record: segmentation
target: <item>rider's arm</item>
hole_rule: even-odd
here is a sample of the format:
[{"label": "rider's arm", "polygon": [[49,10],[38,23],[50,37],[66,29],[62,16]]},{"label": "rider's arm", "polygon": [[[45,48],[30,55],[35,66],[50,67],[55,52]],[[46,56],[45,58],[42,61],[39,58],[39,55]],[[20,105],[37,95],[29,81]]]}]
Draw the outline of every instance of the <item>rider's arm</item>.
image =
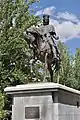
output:
[{"label": "rider's arm", "polygon": [[59,39],[59,35],[58,37],[55,32],[52,31],[52,32],[49,33],[56,39],[54,40],[57,40]]},{"label": "rider's arm", "polygon": [[53,25],[50,25],[50,33],[52,36],[56,36],[56,34],[55,29]]},{"label": "rider's arm", "polygon": [[59,38],[56,34],[54,27],[53,25],[52,28],[50,32],[50,33],[57,41]]}]

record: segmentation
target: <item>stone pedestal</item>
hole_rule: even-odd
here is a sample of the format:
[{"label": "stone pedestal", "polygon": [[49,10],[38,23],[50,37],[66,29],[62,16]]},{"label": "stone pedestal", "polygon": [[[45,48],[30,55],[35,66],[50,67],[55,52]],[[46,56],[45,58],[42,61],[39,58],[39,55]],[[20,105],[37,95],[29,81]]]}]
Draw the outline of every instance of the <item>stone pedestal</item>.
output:
[{"label": "stone pedestal", "polygon": [[13,96],[12,114],[12,120],[80,120],[80,91],[78,91],[74,89],[58,84],[54,83],[38,83],[34,84],[18,85],[14,87],[9,87],[5,88],[5,92]]}]

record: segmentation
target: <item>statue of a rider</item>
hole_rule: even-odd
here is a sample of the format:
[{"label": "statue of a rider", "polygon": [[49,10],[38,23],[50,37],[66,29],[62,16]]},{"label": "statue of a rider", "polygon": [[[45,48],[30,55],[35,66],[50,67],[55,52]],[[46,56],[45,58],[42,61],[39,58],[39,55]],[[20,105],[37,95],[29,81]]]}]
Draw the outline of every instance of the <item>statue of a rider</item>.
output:
[{"label": "statue of a rider", "polygon": [[60,56],[59,52],[55,43],[55,40],[59,39],[59,37],[57,37],[55,30],[53,25],[49,25],[49,15],[43,15],[43,25],[38,26],[34,27],[36,26],[32,26],[29,28],[24,32],[24,35],[25,41],[26,39],[29,45],[31,49],[32,48],[34,55],[33,53],[34,60],[38,59],[39,60],[44,63],[45,63],[45,70],[47,70],[48,69],[50,73],[51,79],[52,82],[53,80],[53,72],[52,68],[54,68],[55,72],[56,71],[60,69]]},{"label": "statue of a rider", "polygon": [[60,56],[59,52],[56,45],[54,40],[58,40],[59,38],[56,34],[55,29],[53,25],[49,25],[49,15],[43,15],[43,25],[39,26],[39,31],[42,35],[44,40],[46,41],[46,39],[51,48],[54,55],[54,58],[55,60],[59,60]]}]

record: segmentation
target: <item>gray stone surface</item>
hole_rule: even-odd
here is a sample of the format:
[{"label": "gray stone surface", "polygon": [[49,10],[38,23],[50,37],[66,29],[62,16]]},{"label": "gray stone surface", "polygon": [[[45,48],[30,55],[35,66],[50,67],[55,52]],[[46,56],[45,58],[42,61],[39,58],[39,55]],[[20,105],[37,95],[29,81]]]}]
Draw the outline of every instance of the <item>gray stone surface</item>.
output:
[{"label": "gray stone surface", "polygon": [[38,83],[28,84],[22,85],[18,85],[14,87],[8,87],[4,89],[5,92],[9,94],[22,93],[22,92],[25,93],[25,92],[28,93],[37,92],[42,91],[40,92],[45,91],[52,91],[56,89],[59,89],[71,92],[72,93],[79,94],[80,96],[80,91],[76,90],[72,88],[67,87],[63,85],[57,83],[53,83],[49,82],[50,83],[46,82],[48,83]]},{"label": "gray stone surface", "polygon": [[[73,89],[59,84],[53,83],[37,83],[39,84],[34,84],[20,85],[13,87],[9,87],[5,88],[5,92],[8,94],[11,94],[13,97],[12,114],[12,120],[80,120],[80,106],[77,104],[80,104],[80,91],[76,90]],[[26,119],[25,116],[25,107],[39,107],[39,111],[40,117],[39,119],[32,118],[34,119]]]},{"label": "gray stone surface", "polygon": [[36,96],[37,95],[31,96],[27,96],[21,95],[17,96],[19,97],[15,96],[14,99],[13,111],[14,109],[13,113],[13,117],[12,115],[13,120],[25,120],[25,107],[28,107],[37,106],[35,107],[39,106],[40,110],[40,120],[47,120],[51,119],[52,120],[52,98],[50,93],[42,95],[41,96],[41,92],[40,94]]},{"label": "gray stone surface", "polygon": [[80,108],[77,108],[77,106],[69,105],[58,103],[58,112],[59,120],[80,120]]}]

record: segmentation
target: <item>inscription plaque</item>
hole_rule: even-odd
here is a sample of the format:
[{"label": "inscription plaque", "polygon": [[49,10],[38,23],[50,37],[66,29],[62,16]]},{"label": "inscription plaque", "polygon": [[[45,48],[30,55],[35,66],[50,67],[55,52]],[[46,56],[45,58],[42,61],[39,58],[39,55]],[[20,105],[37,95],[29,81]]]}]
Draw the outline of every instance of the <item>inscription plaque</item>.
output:
[{"label": "inscription plaque", "polygon": [[36,119],[40,118],[39,109],[40,108],[35,106],[35,107],[30,106],[32,107],[25,107],[25,119]]}]

